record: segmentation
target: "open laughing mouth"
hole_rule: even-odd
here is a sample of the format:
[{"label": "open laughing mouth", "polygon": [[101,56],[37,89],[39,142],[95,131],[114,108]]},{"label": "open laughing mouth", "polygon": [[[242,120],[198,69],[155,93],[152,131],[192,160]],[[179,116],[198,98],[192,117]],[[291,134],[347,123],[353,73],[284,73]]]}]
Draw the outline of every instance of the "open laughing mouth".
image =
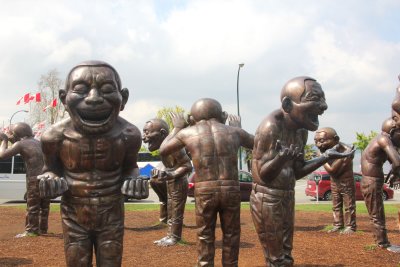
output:
[{"label": "open laughing mouth", "polygon": [[100,126],[105,124],[109,121],[112,116],[112,109],[105,109],[103,110],[78,110],[78,114],[82,122],[83,123],[90,126]]},{"label": "open laughing mouth", "polygon": [[316,114],[309,114],[308,118],[309,118],[313,125],[314,124],[315,126],[319,126],[319,121],[318,116],[320,115]]}]

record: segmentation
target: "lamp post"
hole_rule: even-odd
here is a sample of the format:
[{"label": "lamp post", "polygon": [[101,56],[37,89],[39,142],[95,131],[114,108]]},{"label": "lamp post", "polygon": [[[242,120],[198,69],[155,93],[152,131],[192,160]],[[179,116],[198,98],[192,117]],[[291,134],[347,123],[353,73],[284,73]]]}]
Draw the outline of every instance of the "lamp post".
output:
[{"label": "lamp post", "polygon": [[[240,118],[239,100],[239,78],[240,70],[244,65],[244,63],[240,63],[238,67],[237,80],[237,113]],[[239,170],[243,169],[242,168],[242,159],[241,146],[239,149]]]},{"label": "lamp post", "polygon": [[26,113],[30,111],[24,110],[19,110],[14,113],[12,115],[10,119],[9,124],[11,127],[13,117],[18,113],[21,112],[25,112]]}]

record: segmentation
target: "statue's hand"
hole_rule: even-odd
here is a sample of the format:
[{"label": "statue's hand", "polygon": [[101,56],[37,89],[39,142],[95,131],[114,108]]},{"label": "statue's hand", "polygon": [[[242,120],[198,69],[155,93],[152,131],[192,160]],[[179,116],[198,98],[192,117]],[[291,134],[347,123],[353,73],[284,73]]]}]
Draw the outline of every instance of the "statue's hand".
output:
[{"label": "statue's hand", "polygon": [[277,140],[276,142],[275,149],[278,153],[279,158],[283,160],[297,159],[300,157],[302,157],[302,154],[298,147],[292,144],[288,147],[282,145],[280,140]]},{"label": "statue's hand", "polygon": [[189,125],[187,121],[185,119],[183,113],[181,113],[171,112],[170,115],[174,128],[181,129],[182,129],[186,127]]},{"label": "statue's hand", "polygon": [[329,159],[337,159],[341,158],[350,157],[354,156],[355,150],[355,149],[350,150],[352,151],[346,152],[341,152],[337,151],[339,145],[335,145],[334,147],[329,149],[325,151],[322,155]]},{"label": "statue's hand", "polygon": [[0,133],[0,140],[8,141],[9,138],[8,137],[5,133],[1,132]]},{"label": "statue's hand", "polygon": [[52,172],[48,172],[41,175],[38,175],[37,178],[39,181],[39,193],[41,198],[45,198],[52,199],[62,195],[62,194],[68,190],[68,187],[67,182],[63,177],[59,177],[53,173]]},{"label": "statue's hand", "polygon": [[241,128],[241,120],[240,116],[235,115],[231,114],[228,117],[228,124],[233,127]]},{"label": "statue's hand", "polygon": [[148,198],[149,194],[149,185],[148,176],[139,176],[135,178],[129,178],[125,180],[121,189],[122,194],[126,195],[135,199],[143,199]]}]

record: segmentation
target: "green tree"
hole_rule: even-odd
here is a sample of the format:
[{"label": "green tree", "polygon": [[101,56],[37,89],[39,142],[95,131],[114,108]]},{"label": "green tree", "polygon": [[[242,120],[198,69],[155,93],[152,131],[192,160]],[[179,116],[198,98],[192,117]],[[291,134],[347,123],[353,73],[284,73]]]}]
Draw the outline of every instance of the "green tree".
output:
[{"label": "green tree", "polygon": [[365,135],[364,133],[360,133],[356,132],[356,139],[357,141],[353,143],[356,149],[363,151],[367,146],[372,139],[377,136],[377,132],[373,131],[371,131],[369,135]]},{"label": "green tree", "polygon": [[305,160],[309,160],[317,156],[317,150],[315,146],[316,145],[310,144],[306,144],[304,148],[304,156]]},{"label": "green tree", "polygon": [[170,114],[171,112],[180,113],[185,113],[185,111],[182,107],[178,106],[174,106],[176,107],[164,107],[157,111],[157,118],[162,119],[167,122],[168,125],[171,131],[173,129],[172,118],[171,120]]}]

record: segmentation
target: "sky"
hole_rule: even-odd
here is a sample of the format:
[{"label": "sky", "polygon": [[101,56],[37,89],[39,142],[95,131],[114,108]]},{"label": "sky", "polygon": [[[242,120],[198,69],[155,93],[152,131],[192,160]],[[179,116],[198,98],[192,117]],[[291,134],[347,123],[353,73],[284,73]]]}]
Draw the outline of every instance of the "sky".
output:
[{"label": "sky", "polygon": [[[320,118],[320,127],[334,127],[342,141],[348,143],[356,142],[356,132],[369,134],[371,130],[379,132],[383,121],[391,115],[391,103],[399,84],[400,62],[400,23],[399,14],[400,0],[347,0],[327,1],[322,0],[294,1],[250,0],[236,1],[218,0],[90,1],[61,1],[0,0],[0,76],[1,88],[0,123],[7,124],[14,113],[29,106],[16,105],[17,100],[27,92],[35,93],[40,76],[53,69],[58,70],[63,81],[71,68],[82,61],[93,59],[102,60],[111,64],[121,74],[122,86],[129,89],[130,95],[126,108],[120,115],[141,129],[146,121],[156,116],[157,110],[178,105],[188,111],[193,103],[200,98],[208,97],[217,99],[228,113],[237,114],[237,80],[239,63],[245,63],[239,74],[240,112],[244,129],[253,134],[264,117],[280,107],[280,92],[283,85],[293,77],[306,75],[315,78],[322,86],[329,107]],[[29,113],[19,112],[13,118],[13,122],[29,120]],[[313,142],[314,133],[309,132],[309,143]]]}]

